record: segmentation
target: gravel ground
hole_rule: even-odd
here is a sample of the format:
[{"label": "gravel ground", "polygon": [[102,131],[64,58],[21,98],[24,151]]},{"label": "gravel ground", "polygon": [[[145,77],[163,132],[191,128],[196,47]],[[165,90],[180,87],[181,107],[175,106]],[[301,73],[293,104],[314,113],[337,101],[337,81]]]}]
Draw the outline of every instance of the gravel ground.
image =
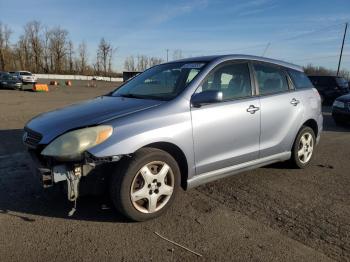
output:
[{"label": "gravel ground", "polygon": [[[328,108],[324,108],[325,124],[320,143],[311,166],[305,170],[294,170],[281,163],[241,174],[180,193],[174,205],[167,214],[157,219],[142,223],[129,223],[113,209],[102,209],[104,198],[90,197],[80,198],[79,208],[74,218],[68,218],[67,213],[71,207],[65,197],[42,190],[29,171],[30,162],[21,143],[22,128],[27,120],[40,113],[100,95],[112,90],[117,84],[98,82],[97,87],[88,87],[88,82],[74,81],[72,87],[50,87],[50,93],[41,93],[0,90],[0,261],[61,261],[214,261],[350,261],[350,158],[350,129],[336,127],[331,119]],[[171,244],[157,236],[154,231],[199,253],[204,257],[199,257]]]}]

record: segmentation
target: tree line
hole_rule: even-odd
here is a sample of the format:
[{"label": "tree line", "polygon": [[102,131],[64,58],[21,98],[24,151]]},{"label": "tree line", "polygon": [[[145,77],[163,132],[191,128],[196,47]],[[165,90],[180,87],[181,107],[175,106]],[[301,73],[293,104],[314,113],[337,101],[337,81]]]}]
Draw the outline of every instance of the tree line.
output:
[{"label": "tree line", "polygon": [[[136,57],[134,56],[129,56],[125,59],[124,64],[124,69],[127,71],[137,72],[141,72],[148,68],[161,63],[165,62],[162,58],[154,57],[149,57],[145,55],[137,55]],[[172,54],[172,58],[173,60],[177,60],[183,58],[182,51],[179,49],[175,49]]]},{"label": "tree line", "polygon": [[[17,41],[13,43],[11,41],[11,36],[13,32],[9,26],[0,22],[0,71],[6,71],[27,70],[36,73],[75,74],[90,75],[92,74],[104,76],[115,76],[116,72],[112,69],[117,49],[112,44],[102,37],[94,55],[89,56],[86,43],[84,40],[76,46],[69,37],[69,31],[58,26],[50,28],[37,21],[29,21],[23,28],[23,32],[19,37]],[[162,58],[148,57],[144,55],[140,55],[135,59],[129,56],[125,61],[125,69],[131,71],[143,71],[149,67],[163,62]],[[92,56],[94,62],[90,62]]]},{"label": "tree line", "polygon": [[[321,66],[315,66],[311,64],[307,64],[309,65],[303,67],[304,70],[306,74],[311,75],[326,75],[335,76],[336,74],[336,70],[332,70]],[[344,69],[339,71],[339,76],[343,77],[349,81],[350,81],[350,71]]]}]

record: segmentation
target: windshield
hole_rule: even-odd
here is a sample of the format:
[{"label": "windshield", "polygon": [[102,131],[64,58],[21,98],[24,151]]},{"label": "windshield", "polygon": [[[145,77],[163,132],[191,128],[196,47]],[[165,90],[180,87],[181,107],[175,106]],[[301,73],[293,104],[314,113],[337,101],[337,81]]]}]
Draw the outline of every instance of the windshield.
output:
[{"label": "windshield", "polygon": [[20,75],[30,76],[33,75],[29,72],[20,72]]},{"label": "windshield", "polygon": [[197,75],[204,67],[206,63],[198,62],[193,63],[187,62],[177,62],[175,63],[169,63],[156,66],[149,69],[127,82],[122,86],[111,94],[112,96],[127,97],[145,99],[170,100],[178,96],[185,88]]}]

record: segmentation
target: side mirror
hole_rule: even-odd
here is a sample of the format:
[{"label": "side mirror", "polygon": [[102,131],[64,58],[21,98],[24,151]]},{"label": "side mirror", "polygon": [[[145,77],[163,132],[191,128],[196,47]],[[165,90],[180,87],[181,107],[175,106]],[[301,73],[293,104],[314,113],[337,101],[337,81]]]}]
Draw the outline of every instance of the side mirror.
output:
[{"label": "side mirror", "polygon": [[191,102],[194,107],[199,107],[204,104],[207,104],[221,102],[223,99],[223,94],[221,91],[215,90],[208,90],[200,93],[194,94],[191,99]]}]

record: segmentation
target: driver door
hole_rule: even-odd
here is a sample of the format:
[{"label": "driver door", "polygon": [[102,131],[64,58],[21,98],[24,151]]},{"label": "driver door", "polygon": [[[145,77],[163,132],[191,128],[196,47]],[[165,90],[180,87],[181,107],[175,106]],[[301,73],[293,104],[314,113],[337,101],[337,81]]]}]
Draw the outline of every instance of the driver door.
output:
[{"label": "driver door", "polygon": [[259,155],[260,115],[260,102],[258,97],[254,96],[253,87],[248,63],[244,62],[226,62],[211,71],[196,91],[196,93],[203,92],[210,90],[218,90],[223,92],[223,101],[215,103],[203,105],[199,108],[191,107],[196,173],[201,174],[253,160],[258,159]]}]

